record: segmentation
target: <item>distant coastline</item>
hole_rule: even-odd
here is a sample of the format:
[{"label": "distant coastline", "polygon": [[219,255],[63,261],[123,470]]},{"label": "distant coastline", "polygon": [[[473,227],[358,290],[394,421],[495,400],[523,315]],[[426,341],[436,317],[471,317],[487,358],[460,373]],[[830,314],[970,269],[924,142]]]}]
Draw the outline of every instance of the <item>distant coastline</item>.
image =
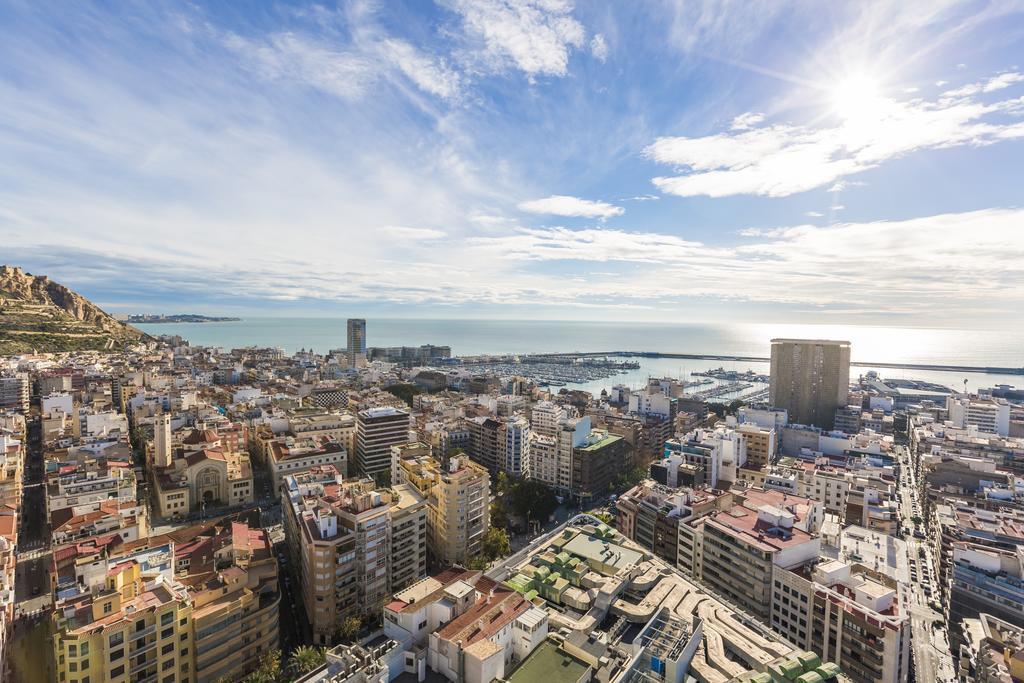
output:
[{"label": "distant coastline", "polygon": [[207,316],[196,314],[154,315],[148,314],[131,315],[127,318],[126,322],[133,324],[187,323],[230,322],[243,320],[240,318],[234,317],[212,316]]}]

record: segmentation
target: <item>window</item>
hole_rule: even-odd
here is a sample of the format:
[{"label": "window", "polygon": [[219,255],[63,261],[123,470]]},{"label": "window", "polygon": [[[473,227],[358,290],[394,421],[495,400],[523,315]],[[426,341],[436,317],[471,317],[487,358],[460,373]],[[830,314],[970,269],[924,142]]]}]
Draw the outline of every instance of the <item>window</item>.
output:
[{"label": "window", "polygon": [[122,658],[124,654],[124,648],[119,648],[119,649],[111,651],[109,657],[111,662],[117,661]]},{"label": "window", "polygon": [[69,644],[68,647],[68,655],[71,657],[76,657],[77,655],[77,645],[75,644]]},{"label": "window", "polygon": [[161,615],[161,626],[166,626],[172,623],[174,617],[173,613],[169,611]]},{"label": "window", "polygon": [[103,613],[107,614],[112,612],[112,602],[108,602],[104,604],[103,609]]},{"label": "window", "polygon": [[123,643],[124,639],[124,635],[122,631],[111,635],[108,640],[110,647],[115,647]]},{"label": "window", "polygon": [[173,659],[169,659],[165,661],[164,661],[161,667],[162,670],[166,670],[172,668],[174,665],[175,661]]},{"label": "window", "polygon": [[112,678],[116,678],[122,676],[124,673],[124,665],[120,665],[112,669],[111,670],[110,674]]},{"label": "window", "polygon": [[165,655],[174,651],[174,643],[169,643],[162,646],[161,650],[161,654]]},{"label": "window", "polygon": [[162,631],[160,635],[160,639],[171,637],[173,634],[173,628],[167,628]]}]

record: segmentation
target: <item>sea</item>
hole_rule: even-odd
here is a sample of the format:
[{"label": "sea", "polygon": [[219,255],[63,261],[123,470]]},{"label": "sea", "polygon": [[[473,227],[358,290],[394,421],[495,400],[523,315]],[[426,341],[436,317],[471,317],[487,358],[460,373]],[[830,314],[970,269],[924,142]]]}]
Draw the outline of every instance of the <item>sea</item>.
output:
[{"label": "sea", "polygon": [[[1024,331],[801,324],[746,324],[457,319],[421,319],[367,318],[367,346],[450,345],[454,357],[466,355],[629,351],[763,357],[770,355],[770,339],[778,337],[850,340],[852,360],[870,363],[899,363],[1024,368]],[[136,326],[153,335],[178,335],[194,344],[228,349],[249,346],[282,347],[288,354],[308,348],[321,353],[346,346],[346,322],[345,318],[250,317],[237,321],[194,323],[141,324]],[[597,393],[620,383],[634,388],[644,385],[649,377],[695,378],[690,374],[719,368],[768,374],[768,363],[660,358],[638,358],[641,367],[603,379],[567,386]],[[873,369],[883,377],[926,380],[962,390],[966,379],[969,391],[999,385],[1024,386],[1024,375],[895,369],[851,365],[851,380]]]}]

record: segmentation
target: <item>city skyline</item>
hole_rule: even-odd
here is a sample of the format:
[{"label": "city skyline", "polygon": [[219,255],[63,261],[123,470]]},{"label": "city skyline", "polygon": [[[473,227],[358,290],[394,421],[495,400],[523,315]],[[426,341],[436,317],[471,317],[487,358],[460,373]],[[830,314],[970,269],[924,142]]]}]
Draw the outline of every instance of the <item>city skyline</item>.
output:
[{"label": "city skyline", "polygon": [[452,0],[443,2],[228,7],[204,3],[123,8],[10,4],[0,10],[0,92],[7,105],[0,116],[0,235],[7,263],[52,276],[113,312],[401,317],[660,320],[675,314],[691,320],[1007,328],[1024,303],[1021,152],[1024,148],[1024,14],[1015,3],[857,3],[823,9],[814,3],[657,3],[636,7],[550,1]]}]

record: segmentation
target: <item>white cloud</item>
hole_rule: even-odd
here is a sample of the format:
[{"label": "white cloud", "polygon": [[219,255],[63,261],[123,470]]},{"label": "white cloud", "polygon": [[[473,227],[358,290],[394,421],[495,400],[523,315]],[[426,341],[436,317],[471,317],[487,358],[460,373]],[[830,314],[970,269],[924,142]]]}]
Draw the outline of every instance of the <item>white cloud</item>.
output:
[{"label": "white cloud", "polygon": [[401,74],[423,92],[445,99],[453,99],[459,95],[462,78],[442,60],[426,55],[404,40],[376,36],[374,31],[366,31],[368,38],[341,49],[310,36],[289,32],[274,34],[262,41],[243,38],[229,33],[224,39],[225,44],[237,53],[264,78],[282,82],[302,84],[347,100],[361,99],[381,77]]},{"label": "white cloud", "polygon": [[301,83],[345,99],[354,99],[362,96],[377,74],[374,62],[357,53],[334,50],[292,33],[281,33],[271,37],[265,42],[252,41],[230,33],[225,39],[226,45],[247,59],[262,76],[269,79]]},{"label": "white cloud", "polygon": [[[1024,209],[992,209],[895,221],[835,224],[825,227],[806,225],[766,229],[752,228],[739,233],[748,240],[735,247],[714,247],[672,235],[616,230],[555,228],[523,230],[511,235],[472,239],[468,247],[496,261],[568,261],[645,264],[642,270],[630,273],[630,287],[622,288],[615,278],[606,276],[586,283],[595,294],[617,289],[621,301],[663,296],[679,302],[698,296],[759,302],[779,302],[848,308],[851,300],[872,302],[873,312],[927,310],[929,316],[969,316],[976,305],[1010,311],[1024,303],[1024,232],[1018,229],[1024,219]],[[899,263],[881,279],[870,263]],[[972,244],[970,251],[962,248],[968,234]],[[942,300],[942,312],[933,305]]]},{"label": "white cloud", "polygon": [[804,214],[809,217],[816,218],[823,217],[824,213],[816,211],[808,211]]},{"label": "white cloud", "polygon": [[381,229],[386,235],[402,240],[416,241],[425,240],[433,240],[446,237],[446,233],[437,229],[397,226],[387,226]]},{"label": "white cloud", "polygon": [[781,197],[828,185],[914,151],[965,145],[987,145],[1003,140],[1024,137],[1024,123],[995,119],[995,113],[1010,117],[1022,115],[1021,101],[1013,99],[987,104],[967,98],[943,98],[937,102],[913,101],[904,103],[883,98],[832,127],[784,124],[737,130],[695,138],[681,137],[658,138],[644,153],[656,162],[677,167],[680,175],[654,178],[653,182],[661,191],[675,195],[720,197],[741,194]]},{"label": "white cloud", "polygon": [[624,214],[624,208],[602,201],[596,201],[561,195],[553,195],[546,198],[524,201],[517,206],[520,210],[532,213],[572,217],[579,217],[604,219]]},{"label": "white cloud", "polygon": [[848,180],[839,180],[832,185],[825,191],[832,193],[839,193],[851,187],[863,186],[867,184],[862,181]]},{"label": "white cloud", "polygon": [[666,263],[684,261],[695,256],[706,247],[698,242],[693,242],[671,235],[593,228],[574,230],[562,227],[539,229],[523,229],[514,234],[491,238],[474,238],[469,241],[472,248],[501,254],[505,259],[536,261],[566,260],[581,261],[624,261],[658,263]]},{"label": "white cloud", "polygon": [[735,117],[732,122],[731,129],[734,130],[745,130],[753,127],[764,121],[764,114],[751,112],[746,112]]},{"label": "white cloud", "polygon": [[954,98],[967,97],[982,93],[989,93],[999,91],[1019,82],[1024,81],[1024,74],[1017,72],[1004,72],[991,78],[986,81],[973,83],[942,93],[943,98]]},{"label": "white cloud", "polygon": [[591,54],[602,63],[606,61],[608,54],[608,47],[605,39],[602,34],[595,34],[590,42],[590,46]]},{"label": "white cloud", "polygon": [[484,43],[484,60],[491,68],[498,69],[513,66],[531,76],[540,75],[563,76],[567,73],[570,50],[584,46],[585,28],[571,15],[572,3],[565,0],[450,0],[450,4],[462,17],[467,33]]},{"label": "white cloud", "polygon": [[451,99],[459,94],[461,77],[443,62],[424,55],[407,42],[395,39],[386,39],[381,46],[384,52],[401,72],[423,91],[445,99]]}]

